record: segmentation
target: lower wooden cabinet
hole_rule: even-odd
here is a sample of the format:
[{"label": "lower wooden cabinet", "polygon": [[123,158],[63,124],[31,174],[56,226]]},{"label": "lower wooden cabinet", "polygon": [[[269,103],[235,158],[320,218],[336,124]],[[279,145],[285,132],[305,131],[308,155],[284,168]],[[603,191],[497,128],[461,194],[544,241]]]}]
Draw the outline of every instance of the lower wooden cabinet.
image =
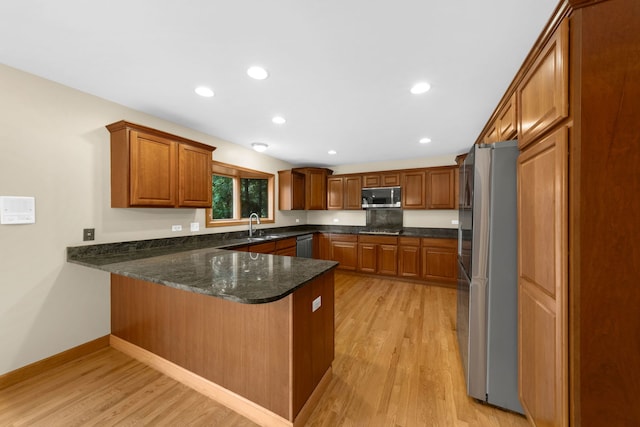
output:
[{"label": "lower wooden cabinet", "polygon": [[425,280],[455,285],[457,281],[457,241],[454,239],[445,239],[423,238],[421,243],[422,247],[421,251],[422,257],[422,278]]},{"label": "lower wooden cabinet", "polygon": [[338,269],[350,270],[354,271],[357,269],[358,257],[358,248],[357,235],[339,234],[332,234],[330,244],[330,254],[331,259],[340,263]]},{"label": "lower wooden cabinet", "polygon": [[338,269],[356,271],[363,273],[398,277],[418,280],[452,286],[456,286],[457,278],[457,239],[383,236],[328,233],[317,233],[314,241],[317,258],[332,260],[339,262]]},{"label": "lower wooden cabinet", "polygon": [[358,271],[368,273],[396,276],[397,272],[397,237],[381,236],[359,235],[358,238]]}]

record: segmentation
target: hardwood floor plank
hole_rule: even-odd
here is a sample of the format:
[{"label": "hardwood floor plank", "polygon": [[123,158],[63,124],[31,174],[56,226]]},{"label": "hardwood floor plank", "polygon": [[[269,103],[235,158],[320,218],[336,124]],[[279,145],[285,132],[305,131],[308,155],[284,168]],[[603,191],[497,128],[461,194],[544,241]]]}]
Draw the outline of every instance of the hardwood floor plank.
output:
[{"label": "hardwood floor plank", "polygon": [[[529,425],[524,417],[479,403],[466,395],[455,330],[456,289],[336,272],[335,355],[332,378],[305,426],[324,427],[346,426],[399,427],[430,426],[489,427],[524,427]],[[0,390],[0,426],[75,426],[86,425],[109,426],[145,425],[162,426],[255,426],[255,424],[229,409],[112,348],[105,348]]]}]

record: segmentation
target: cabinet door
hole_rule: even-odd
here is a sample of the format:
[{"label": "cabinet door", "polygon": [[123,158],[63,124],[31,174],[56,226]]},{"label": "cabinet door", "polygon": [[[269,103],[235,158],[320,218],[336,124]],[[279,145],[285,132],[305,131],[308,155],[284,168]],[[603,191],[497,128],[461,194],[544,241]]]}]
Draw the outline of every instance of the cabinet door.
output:
[{"label": "cabinet door", "polygon": [[145,134],[137,131],[131,131],[130,138],[130,177],[131,183],[130,206],[157,206],[174,207],[176,203],[176,142],[158,136]]},{"label": "cabinet door", "polygon": [[331,260],[331,254],[330,235],[323,233],[315,233],[313,241],[314,247],[313,253],[316,255],[315,258],[325,260]]},{"label": "cabinet door", "polygon": [[455,209],[456,196],[455,188],[457,167],[446,167],[444,168],[429,168],[427,171],[427,209]]},{"label": "cabinet door", "polygon": [[378,245],[369,243],[358,243],[358,270],[362,272],[371,273],[377,273],[377,263],[376,250]]},{"label": "cabinet door", "polygon": [[330,259],[338,262],[341,264],[337,268],[348,270],[356,270],[358,265],[358,236],[349,234],[330,234]]},{"label": "cabinet door", "polygon": [[405,209],[425,209],[426,207],[425,180],[426,182],[425,174],[425,170],[417,171],[406,172],[402,174],[402,207]]},{"label": "cabinet door", "polygon": [[564,426],[568,417],[568,339],[567,264],[568,260],[567,193],[568,156],[567,129],[563,127],[543,140],[530,146],[518,158],[518,284],[519,386],[521,403],[530,419],[539,425]]},{"label": "cabinet door", "polygon": [[302,173],[290,170],[284,170],[282,171],[278,171],[278,206],[279,210],[305,210],[305,175]]},{"label": "cabinet door", "polygon": [[348,176],[344,178],[344,209],[351,210],[362,210],[361,191],[362,187],[361,180],[361,176]]},{"label": "cabinet door", "polygon": [[499,141],[498,124],[494,121],[489,128],[485,134],[483,138],[483,143],[488,144],[494,143]]},{"label": "cabinet door", "polygon": [[327,180],[327,209],[332,210],[339,210],[344,209],[344,200],[345,196],[344,191],[344,179],[341,177],[329,177]]},{"label": "cabinet door", "polygon": [[568,115],[568,25],[568,20],[564,20],[560,25],[516,90],[519,110],[519,142],[521,149],[536,138]]},{"label": "cabinet door", "polygon": [[454,285],[457,281],[457,241],[454,239],[428,239],[426,238],[422,240],[422,276],[425,280]]},{"label": "cabinet door", "polygon": [[211,164],[212,160],[211,151],[206,150],[196,147],[183,144],[178,144],[178,158],[179,162],[178,173],[178,202],[179,206],[188,207],[192,207],[211,208],[212,202],[212,181]]},{"label": "cabinet door", "polygon": [[397,265],[398,261],[397,252],[397,245],[378,245],[377,252],[377,274],[397,276]]},{"label": "cabinet door", "polygon": [[363,176],[363,184],[362,182],[363,187],[367,188],[376,187],[380,187],[381,185],[381,175],[379,174],[367,174]]},{"label": "cabinet door", "polygon": [[397,186],[401,185],[400,180],[400,173],[396,172],[382,172],[381,175],[381,181],[380,183],[382,187]]},{"label": "cabinet door", "polygon": [[327,175],[327,171],[321,169],[317,170],[311,169],[306,172],[305,177],[305,210],[325,210],[327,198],[326,195]]},{"label": "cabinet door", "polygon": [[515,92],[506,104],[502,108],[498,114],[497,118],[498,124],[499,141],[505,141],[513,139],[517,136],[517,124],[516,109]]},{"label": "cabinet door", "polygon": [[402,245],[398,247],[398,275],[403,277],[420,278],[420,245],[410,246],[406,246]]}]

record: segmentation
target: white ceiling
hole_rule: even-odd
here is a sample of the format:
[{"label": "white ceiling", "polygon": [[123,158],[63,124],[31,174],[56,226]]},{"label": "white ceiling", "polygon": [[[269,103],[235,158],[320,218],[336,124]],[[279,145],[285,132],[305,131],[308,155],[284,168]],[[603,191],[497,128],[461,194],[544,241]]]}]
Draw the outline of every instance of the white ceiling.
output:
[{"label": "white ceiling", "polygon": [[[76,0],[3,0],[0,4],[0,62],[246,147],[256,140],[269,144],[268,154],[297,165],[326,166],[463,153],[474,142],[556,6],[557,0],[214,0],[120,0],[98,1]],[[270,78],[259,82],[246,76],[247,67],[259,64],[270,72]],[[424,95],[409,94],[412,83],[425,80],[433,87]],[[214,98],[201,98],[193,92],[197,85],[209,85],[215,92]],[[288,123],[278,126],[270,121],[275,114],[285,117]],[[424,146],[417,141],[426,136],[433,140]],[[332,148],[339,154],[331,156],[326,152]]]}]

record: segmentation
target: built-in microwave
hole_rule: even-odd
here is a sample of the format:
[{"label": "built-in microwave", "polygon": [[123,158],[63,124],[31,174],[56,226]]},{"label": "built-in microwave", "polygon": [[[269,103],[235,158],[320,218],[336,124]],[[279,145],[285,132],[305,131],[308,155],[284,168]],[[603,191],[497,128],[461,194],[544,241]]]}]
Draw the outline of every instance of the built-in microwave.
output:
[{"label": "built-in microwave", "polygon": [[401,187],[397,186],[395,187],[387,187],[365,188],[362,189],[362,209],[385,208],[401,208]]}]

